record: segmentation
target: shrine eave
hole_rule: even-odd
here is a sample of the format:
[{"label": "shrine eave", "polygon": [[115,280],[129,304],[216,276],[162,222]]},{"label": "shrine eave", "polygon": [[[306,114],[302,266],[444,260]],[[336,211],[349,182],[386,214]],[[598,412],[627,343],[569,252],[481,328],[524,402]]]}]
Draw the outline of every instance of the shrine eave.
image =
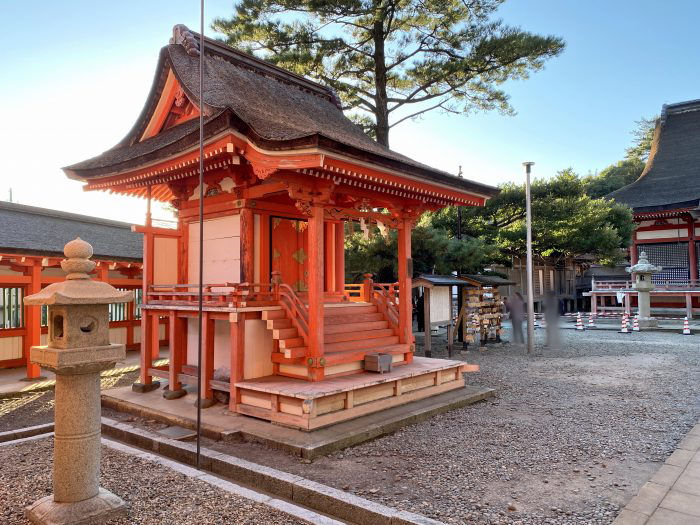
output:
[{"label": "shrine eave", "polygon": [[[326,87],[209,39],[205,39],[205,89],[201,102],[198,98],[199,61],[197,56],[200,37],[183,26],[175,26],[172,43],[161,49],[152,87],[142,111],[132,129],[119,144],[98,156],[63,169],[68,176],[88,183],[86,189],[108,189],[118,192],[127,178],[130,185],[147,183],[152,176],[168,173],[171,179],[182,169],[182,156],[190,156],[199,144],[198,119],[191,113],[171,125],[161,126],[167,106],[177,88],[179,100],[185,99],[197,114],[201,110],[205,117],[204,135],[208,144],[227,132],[233,136],[232,144],[245,153],[235,152],[258,169],[327,167],[338,176],[353,172],[364,178],[384,177],[389,186],[419,185],[423,194],[437,191],[478,204],[498,193],[498,188],[457,177],[413,160],[373,141],[345,116],[333,91]],[[318,155],[311,164],[299,163],[298,155]],[[166,199],[168,191],[160,188],[160,198]],[[283,167],[281,159],[292,160]]]}]

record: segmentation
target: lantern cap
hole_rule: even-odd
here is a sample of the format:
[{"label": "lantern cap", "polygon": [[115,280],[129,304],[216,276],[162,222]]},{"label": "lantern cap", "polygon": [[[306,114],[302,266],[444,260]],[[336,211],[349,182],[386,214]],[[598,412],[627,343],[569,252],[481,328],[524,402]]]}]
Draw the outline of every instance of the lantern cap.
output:
[{"label": "lantern cap", "polygon": [[656,273],[662,271],[663,267],[653,265],[648,261],[647,257],[646,252],[642,251],[639,256],[638,263],[625,269],[629,273]]}]

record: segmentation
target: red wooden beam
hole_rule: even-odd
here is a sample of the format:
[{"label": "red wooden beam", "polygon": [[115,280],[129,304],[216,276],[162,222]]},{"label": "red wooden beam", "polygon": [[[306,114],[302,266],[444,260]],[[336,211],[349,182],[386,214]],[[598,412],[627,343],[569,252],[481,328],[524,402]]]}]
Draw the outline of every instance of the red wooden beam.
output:
[{"label": "red wooden beam", "polygon": [[[31,362],[29,358],[30,350],[32,346],[39,346],[41,343],[41,306],[25,306],[25,313],[24,322],[27,329],[27,335],[23,338],[24,354],[26,361],[26,379],[38,379],[40,376],[40,366]],[[41,260],[34,260],[32,265],[27,271],[30,278],[30,282],[26,289],[27,296],[37,293],[41,290]]]},{"label": "red wooden beam", "polygon": [[308,281],[308,300],[309,336],[308,355],[312,362],[309,371],[309,378],[313,381],[323,380],[324,370],[319,361],[324,354],[324,325],[323,310],[324,306],[323,277],[324,233],[324,215],[322,206],[315,204],[311,208],[311,215],[308,222],[308,270],[309,274]]}]

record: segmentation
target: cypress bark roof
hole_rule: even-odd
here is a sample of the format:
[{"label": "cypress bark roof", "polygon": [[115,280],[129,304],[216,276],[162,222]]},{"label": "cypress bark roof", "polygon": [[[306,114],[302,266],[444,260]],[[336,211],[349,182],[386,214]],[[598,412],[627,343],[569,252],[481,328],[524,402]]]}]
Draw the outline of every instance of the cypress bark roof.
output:
[{"label": "cypress bark roof", "polygon": [[0,202],[0,252],[32,255],[63,256],[64,245],[78,236],[92,245],[95,259],[119,260],[139,262],[142,260],[142,234],[132,232],[130,224],[121,222],[7,202]]},{"label": "cypress bark roof", "polygon": [[[456,189],[474,192],[487,197],[497,194],[497,188],[461,178],[420,163],[393,151],[373,140],[344,115],[334,92],[328,88],[205,37],[204,78],[204,111],[206,118],[206,137],[230,127],[244,134],[255,144],[265,149],[289,151],[314,146],[409,173],[428,181],[450,184]],[[128,135],[115,147],[96,157],[64,168],[69,176],[83,180],[114,174],[144,163],[162,158],[196,143],[198,139],[198,120],[187,122],[166,130],[154,137],[139,141],[162,93],[167,73],[171,69],[187,96],[198,106],[199,76],[198,35],[181,26],[175,26],[175,36],[186,34],[190,41],[167,45],[161,49],[155,80],[141,115]]]},{"label": "cypress bark roof", "polygon": [[611,193],[607,196],[628,205],[638,212],[697,206],[700,201],[700,100],[695,100],[663,106],[661,116],[657,119],[651,151],[645,169],[636,181]]}]

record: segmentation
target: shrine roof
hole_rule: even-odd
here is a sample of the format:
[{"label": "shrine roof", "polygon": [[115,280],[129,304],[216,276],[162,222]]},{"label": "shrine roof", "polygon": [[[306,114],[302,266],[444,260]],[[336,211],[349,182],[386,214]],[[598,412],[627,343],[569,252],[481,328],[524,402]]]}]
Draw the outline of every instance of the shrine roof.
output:
[{"label": "shrine roof", "polygon": [[152,137],[141,140],[162,93],[168,73],[172,72],[187,96],[196,105],[205,109],[205,137],[212,137],[229,128],[240,133],[260,149],[278,152],[314,147],[409,174],[426,181],[447,184],[454,188],[489,197],[499,192],[494,187],[458,177],[418,162],[377,143],[344,115],[337,97],[331,89],[205,37],[203,106],[199,100],[199,35],[177,25],[173,34],[187,34],[190,42],[172,43],[162,48],[153,85],[144,108],[133,128],[119,144],[102,154],[63,169],[71,177],[86,181],[116,174],[161,159],[195,145],[198,140],[198,118],[167,129]]},{"label": "shrine roof", "polygon": [[412,283],[413,287],[427,285],[428,287],[439,286],[469,286],[471,284],[454,276],[448,275],[426,274],[420,274],[418,277],[414,278]]},{"label": "shrine roof", "polygon": [[0,222],[3,226],[0,230],[0,252],[18,254],[50,256],[62,256],[64,245],[78,236],[92,244],[95,259],[120,260],[138,262],[142,261],[142,235],[131,231],[131,225],[127,223],[8,202],[0,202]]},{"label": "shrine roof", "polygon": [[463,274],[459,277],[480,284],[484,286],[491,286],[495,287],[503,285],[503,286],[510,285],[515,285],[516,282],[505,279],[498,276],[491,275],[471,274]]},{"label": "shrine roof", "polygon": [[607,196],[628,205],[638,212],[694,207],[700,202],[700,100],[693,100],[664,106],[657,122],[649,158],[641,175],[636,181],[611,193]]}]

